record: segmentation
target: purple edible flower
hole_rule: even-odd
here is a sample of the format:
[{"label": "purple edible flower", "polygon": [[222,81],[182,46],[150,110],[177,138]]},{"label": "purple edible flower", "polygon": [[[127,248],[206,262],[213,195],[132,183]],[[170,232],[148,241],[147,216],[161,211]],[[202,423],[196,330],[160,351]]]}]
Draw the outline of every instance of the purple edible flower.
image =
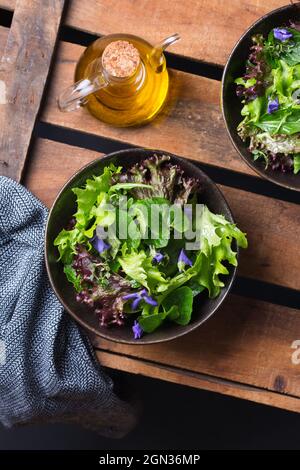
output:
[{"label": "purple edible flower", "polygon": [[132,308],[133,310],[137,310],[142,299],[140,295],[138,293],[132,303]]},{"label": "purple edible flower", "polygon": [[131,306],[133,310],[135,310],[137,309],[140,302],[142,300],[140,294],[138,293],[130,293],[132,294],[128,294],[123,297],[123,300],[128,300],[132,299],[133,301]]},{"label": "purple edible flower", "polygon": [[277,97],[274,99],[270,99],[270,96],[268,99],[267,113],[270,114],[271,114],[279,109],[279,102]]},{"label": "purple edible flower", "polygon": [[129,294],[125,295],[122,300],[128,300],[132,299],[133,301],[131,306],[132,310],[137,310],[141,301],[143,300],[148,304],[152,306],[157,306],[158,304],[155,299],[148,295],[146,289],[143,289],[142,291]]},{"label": "purple edible flower", "polygon": [[180,252],[177,263],[179,271],[181,272],[185,269],[184,268],[186,265],[191,266],[193,265],[192,261],[188,258],[183,248]]},{"label": "purple edible flower", "polygon": [[139,323],[135,320],[133,325],[132,330],[134,334],[134,339],[140,339],[143,333],[143,330]]},{"label": "purple edible flower", "polygon": [[282,42],[284,42],[294,36],[293,35],[293,34],[286,29],[284,28],[274,28],[273,31],[274,37],[278,40]]},{"label": "purple edible flower", "polygon": [[164,255],[161,253],[157,252],[153,257],[152,262],[155,263],[159,263],[164,259]]},{"label": "purple edible flower", "polygon": [[99,239],[97,236],[92,239],[92,244],[93,246],[100,254],[105,251],[109,249],[110,247],[110,245],[106,243],[105,242],[103,239]]},{"label": "purple edible flower", "polygon": [[102,253],[110,248],[110,244],[106,243],[102,237],[102,233],[100,238],[98,230],[99,227],[98,226],[94,235],[90,240],[90,241],[95,249],[101,254]]},{"label": "purple edible flower", "polygon": [[152,306],[156,306],[158,305],[157,301],[147,294],[146,288],[141,291],[141,296],[143,300],[147,303]]}]

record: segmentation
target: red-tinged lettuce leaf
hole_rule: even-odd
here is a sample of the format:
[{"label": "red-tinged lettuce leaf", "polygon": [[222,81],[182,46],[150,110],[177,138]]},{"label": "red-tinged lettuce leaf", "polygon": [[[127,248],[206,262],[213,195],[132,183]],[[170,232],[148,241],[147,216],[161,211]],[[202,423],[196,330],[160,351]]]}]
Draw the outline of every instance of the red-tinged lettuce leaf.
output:
[{"label": "red-tinged lettuce leaf", "polygon": [[158,197],[167,199],[171,203],[176,202],[180,204],[186,203],[190,195],[200,190],[200,185],[197,179],[184,176],[183,171],[178,165],[174,165],[170,163],[170,156],[165,155],[161,156],[155,155],[130,168],[127,172],[120,176],[119,181],[125,183],[143,183],[151,186],[151,188],[134,188],[129,191],[135,198],[140,199]]},{"label": "red-tinged lettuce leaf", "polygon": [[237,78],[234,82],[238,85],[236,91],[237,96],[241,98],[246,102],[256,99],[259,96],[263,96],[266,85],[268,84],[267,77],[270,68],[266,59],[264,47],[264,39],[262,35],[257,35],[253,37],[253,45],[250,50],[249,59],[247,62],[245,74],[241,77]]},{"label": "red-tinged lettuce leaf", "polygon": [[133,291],[130,282],[115,272],[110,272],[109,267],[104,261],[90,253],[84,247],[79,246],[73,261],[72,267],[77,277],[81,279],[81,290],[77,293],[76,300],[92,308],[99,318],[99,322],[101,326],[119,325],[123,325],[125,321],[124,306],[124,302],[123,297]]}]

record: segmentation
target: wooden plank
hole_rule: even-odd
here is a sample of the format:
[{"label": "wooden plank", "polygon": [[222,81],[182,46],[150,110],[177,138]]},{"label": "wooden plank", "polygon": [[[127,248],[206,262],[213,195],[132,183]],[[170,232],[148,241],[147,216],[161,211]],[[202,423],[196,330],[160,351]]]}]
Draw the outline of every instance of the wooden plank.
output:
[{"label": "wooden plank", "polygon": [[109,34],[119,32],[125,32],[139,35],[154,44],[160,41],[165,37],[176,32],[181,35],[182,40],[169,50],[176,53],[203,61],[224,65],[232,47],[244,31],[259,17],[273,9],[289,3],[285,0],[233,0],[220,2],[219,0],[190,0],[186,2],[179,0],[142,0],[138,1],[126,0],[119,2],[112,2],[108,0],[73,0],[72,5],[67,14],[66,22],[70,25],[99,34]]},{"label": "wooden plank", "polygon": [[18,0],[16,5],[12,24],[10,29],[6,46],[0,64],[0,173],[18,180],[21,179],[26,156],[48,73],[63,9],[64,0],[43,1],[39,0]]},{"label": "wooden plank", "polygon": [[[296,289],[300,289],[299,269],[299,250],[298,229],[300,222],[300,214],[298,205],[223,186],[221,188],[234,214],[239,226],[248,233],[249,245],[248,250],[242,250],[239,269],[239,274],[247,277],[254,278]],[[38,139],[30,156],[28,169],[25,179],[26,186],[44,202],[47,206],[51,205],[56,195],[67,179],[81,167],[101,155],[100,153],[49,141],[42,139]],[[284,240],[282,233],[289,234]]]},{"label": "wooden plank", "polygon": [[0,0],[0,8],[3,8],[11,11],[14,10],[16,4],[16,0]]},{"label": "wooden plank", "polygon": [[244,276],[265,281],[295,289],[300,289],[299,262],[299,236],[298,229],[300,222],[300,210],[299,205],[278,200],[224,186],[220,186],[225,196],[238,224],[248,235],[249,246],[247,250],[241,250],[240,264],[241,268],[240,273]]},{"label": "wooden plank", "polygon": [[[186,2],[179,0],[141,0],[137,1],[125,0],[114,2],[107,0],[72,0],[67,12],[66,23],[71,26],[97,34],[103,35],[120,32],[125,32],[138,35],[145,38],[152,44],[175,32],[181,34],[182,40],[172,48],[172,52],[203,61],[223,65],[226,61],[228,55],[234,44],[247,28],[257,19],[264,14],[276,8],[288,4],[287,0],[229,0],[221,2],[217,0],[190,0]],[[1,0],[0,5],[12,7],[14,0]]]},{"label": "wooden plank", "polygon": [[25,174],[24,181],[25,186],[33,192],[47,207],[51,206],[58,192],[68,179],[81,167],[93,160],[104,154],[95,151],[95,152],[43,139],[37,139],[34,143],[30,156]]},{"label": "wooden plank", "polygon": [[216,81],[184,73],[172,71],[171,75],[173,95],[170,100],[170,106],[166,108],[159,118],[149,125],[137,128],[115,128],[105,124],[91,116],[84,108],[71,113],[61,113],[57,106],[57,97],[62,90],[72,83],[75,65],[84,48],[77,45],[61,42],[59,44],[57,58],[53,71],[52,79],[47,95],[47,100],[41,116],[42,121],[102,136],[141,146],[159,148],[182,155],[196,160],[253,175],[254,173],[240,158],[230,142],[222,118],[219,105],[219,94],[220,84]]},{"label": "wooden plank", "polygon": [[97,349],[96,354],[98,359],[102,366],[117,370],[128,372],[174,383],[214,392],[238,398],[252,401],[258,403],[296,412],[300,412],[300,399],[278,393],[268,391],[258,388],[219,379],[201,374],[191,372],[173,367],[169,367],[165,365],[154,364],[148,361],[120,355]]},{"label": "wooden plank", "polygon": [[184,373],[200,374],[236,383],[238,388],[242,384],[288,395],[300,398],[300,382],[299,365],[292,364],[292,355],[294,351],[291,347],[293,341],[297,339],[300,326],[300,318],[298,310],[288,308],[260,301],[234,295],[230,295],[215,315],[207,322],[193,332],[170,342],[152,345],[130,346],[107,341],[100,338],[94,338],[94,345],[105,351],[144,361],[149,361],[154,365],[163,366],[160,370],[160,378],[165,379],[165,368],[176,368],[182,371],[182,382],[188,386],[189,382]]}]

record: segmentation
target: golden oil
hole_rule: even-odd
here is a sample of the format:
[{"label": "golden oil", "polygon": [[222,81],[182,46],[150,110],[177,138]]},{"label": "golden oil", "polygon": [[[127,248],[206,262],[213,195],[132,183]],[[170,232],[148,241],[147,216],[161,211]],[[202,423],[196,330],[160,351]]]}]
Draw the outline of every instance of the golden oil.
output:
[{"label": "golden oil", "polygon": [[90,74],[90,64],[97,59],[101,59],[104,50],[112,41],[127,41],[133,45],[138,51],[140,56],[140,64],[133,76],[121,79],[109,79],[107,85],[87,97],[85,105],[92,115],[100,120],[115,126],[125,127],[144,124],[152,120],[161,110],[166,100],[168,94],[169,80],[165,57],[162,52],[153,54],[153,46],[144,40],[134,35],[119,34],[104,37],[97,40],[88,47],[82,55],[77,65],[75,73],[75,82],[88,78]]}]

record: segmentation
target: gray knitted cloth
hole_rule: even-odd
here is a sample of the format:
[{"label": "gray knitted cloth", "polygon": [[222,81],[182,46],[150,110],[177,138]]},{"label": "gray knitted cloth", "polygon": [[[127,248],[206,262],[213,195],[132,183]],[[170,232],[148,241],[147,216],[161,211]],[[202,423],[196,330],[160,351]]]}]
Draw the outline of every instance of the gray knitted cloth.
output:
[{"label": "gray knitted cloth", "polygon": [[127,433],[135,424],[135,407],[117,397],[113,390],[113,382],[104,372],[94,356],[93,350],[87,338],[65,312],[50,287],[44,264],[44,230],[48,210],[29,192],[23,186],[5,177],[0,177],[0,421],[7,426],[37,422],[78,421],[84,425],[91,426],[107,436],[119,437]]}]

